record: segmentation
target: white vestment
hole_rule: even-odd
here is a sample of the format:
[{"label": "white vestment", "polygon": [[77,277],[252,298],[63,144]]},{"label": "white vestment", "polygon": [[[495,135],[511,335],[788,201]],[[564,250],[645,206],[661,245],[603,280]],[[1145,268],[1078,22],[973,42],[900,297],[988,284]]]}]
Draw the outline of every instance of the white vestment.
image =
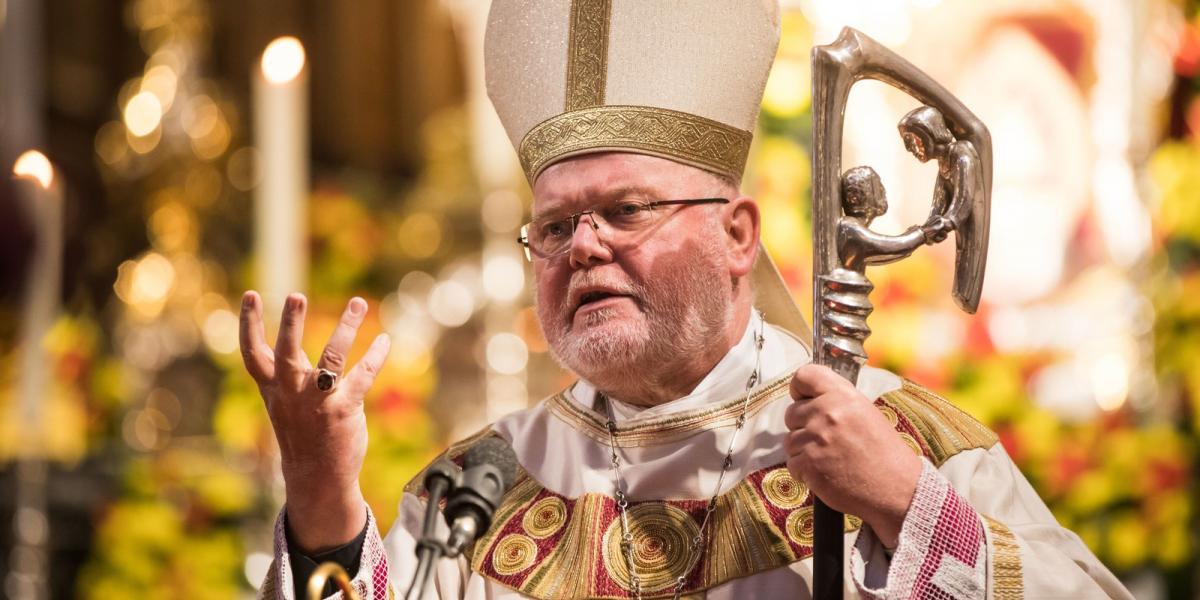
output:
[{"label": "white vestment", "polygon": [[[940,398],[888,372],[865,367],[857,384],[915,451],[924,455],[924,469],[894,552],[885,550],[870,530],[853,517],[847,523],[846,598],[1131,598],[1125,589],[1072,532],[1061,528],[991,432]],[[452,459],[483,435],[497,435],[511,445],[523,470],[497,512],[492,526],[465,557],[441,560],[427,598],[632,597],[628,564],[618,545],[623,531],[615,503],[607,414],[596,411],[596,390],[581,380],[566,391],[506,417],[446,452]],[[786,470],[784,411],[789,404],[788,381],[796,368],[810,360],[806,348],[786,331],[767,324],[761,354],[762,381],[756,388],[710,523],[704,552],[687,579],[684,596],[726,600],[809,597],[812,581],[811,536],[812,500],[804,483],[794,481]],[[744,336],[688,396],[646,410],[613,401],[622,475],[630,501],[628,515],[636,549],[635,564],[645,598],[669,596],[690,559],[691,542],[721,473],[726,449],[746,397],[745,384],[755,364],[756,315]],[[372,516],[354,585],[364,598],[387,598],[389,591],[402,596],[411,583],[415,566],[414,552],[425,508],[418,477],[407,487],[394,528],[381,541]],[[293,589],[281,514],[276,535],[275,562],[261,591],[264,597],[292,598]]]}]

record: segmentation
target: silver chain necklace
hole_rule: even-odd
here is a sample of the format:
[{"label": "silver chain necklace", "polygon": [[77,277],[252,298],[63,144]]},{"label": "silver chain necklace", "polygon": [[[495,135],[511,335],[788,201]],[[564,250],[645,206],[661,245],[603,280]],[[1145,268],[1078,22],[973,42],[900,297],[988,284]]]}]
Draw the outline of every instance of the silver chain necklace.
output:
[{"label": "silver chain necklace", "polygon": [[[673,600],[678,600],[686,584],[688,575],[694,570],[700,558],[705,539],[706,528],[715,509],[724,478],[732,465],[736,440],[745,423],[752,390],[760,380],[761,352],[764,342],[763,332],[764,322],[762,314],[758,312],[758,329],[755,333],[755,366],[746,383],[741,412],[737,419],[714,491],[706,506],[704,516],[696,535],[692,540],[691,556],[683,573],[676,578],[673,593]],[[602,396],[608,417],[606,428],[608,432],[611,454],[611,469],[616,502],[622,526],[622,537],[620,545],[625,559],[635,597],[642,600],[641,580],[634,561],[633,535],[630,528],[626,510],[629,504],[623,477],[620,468],[622,462],[617,450],[616,438],[617,430],[611,402],[606,396]]]}]

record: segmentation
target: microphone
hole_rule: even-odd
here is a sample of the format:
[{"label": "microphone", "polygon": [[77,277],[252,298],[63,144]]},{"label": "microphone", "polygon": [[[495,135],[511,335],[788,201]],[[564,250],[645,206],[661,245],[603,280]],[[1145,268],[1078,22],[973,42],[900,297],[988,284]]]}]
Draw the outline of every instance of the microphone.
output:
[{"label": "microphone", "polygon": [[455,557],[492,525],[492,516],[517,475],[517,457],[509,446],[498,438],[485,438],[468,449],[462,464],[462,477],[446,502],[445,519],[450,529],[450,538],[446,542],[446,556]]},{"label": "microphone", "polygon": [[464,458],[463,471],[458,484],[448,498],[444,513],[445,520],[451,529],[446,546],[448,557],[456,556],[490,527],[493,514],[504,494],[512,484],[516,476],[518,464],[515,454],[506,442],[494,437],[489,437],[478,442],[466,451]]},{"label": "microphone", "polygon": [[[417,544],[418,565],[412,582],[405,600],[415,600],[421,597],[433,576],[434,565],[440,557],[456,557],[490,527],[492,516],[504,494],[515,480],[518,464],[515,454],[505,442],[495,437],[488,437],[474,444],[465,452],[463,471],[447,459],[440,459],[428,468],[424,482],[428,495],[422,537]],[[443,497],[447,498],[443,516],[450,529],[449,539],[445,543],[437,539],[436,519],[439,503]]]}]

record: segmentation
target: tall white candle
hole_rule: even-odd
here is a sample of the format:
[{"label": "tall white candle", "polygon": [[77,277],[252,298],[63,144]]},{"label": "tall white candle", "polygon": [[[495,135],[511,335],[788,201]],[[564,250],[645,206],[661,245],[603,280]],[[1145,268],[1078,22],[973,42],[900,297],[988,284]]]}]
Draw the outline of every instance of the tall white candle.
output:
[{"label": "tall white candle", "polygon": [[18,178],[27,180],[25,187],[28,209],[35,223],[36,243],[28,283],[24,309],[23,332],[24,349],[20,391],[23,431],[32,436],[28,443],[36,444],[41,437],[38,433],[40,408],[48,386],[47,358],[43,349],[43,340],[58,312],[62,270],[62,184],[55,180],[52,164],[41,152],[31,150],[22,154],[14,164],[13,172]]},{"label": "tall white candle", "polygon": [[49,376],[51,360],[45,349],[44,340],[59,312],[62,269],[63,232],[63,184],[55,180],[53,167],[44,154],[31,149],[19,156],[13,167],[13,175],[24,181],[20,191],[35,225],[36,242],[27,287],[22,325],[23,353],[20,369],[18,416],[19,428],[15,508],[13,523],[15,543],[12,557],[25,556],[27,560],[10,560],[11,572],[4,583],[16,596],[36,600],[45,597],[47,575],[46,544],[49,534],[49,523],[46,517],[46,459],[42,443],[44,426],[42,415],[52,384]]},{"label": "tall white candle", "polygon": [[260,68],[255,70],[253,79],[254,131],[262,175],[256,196],[256,225],[257,285],[269,310],[277,311],[288,293],[305,290],[308,260],[307,245],[307,200],[309,192],[309,169],[308,78],[304,46],[294,37],[280,37],[271,42],[263,52]]}]

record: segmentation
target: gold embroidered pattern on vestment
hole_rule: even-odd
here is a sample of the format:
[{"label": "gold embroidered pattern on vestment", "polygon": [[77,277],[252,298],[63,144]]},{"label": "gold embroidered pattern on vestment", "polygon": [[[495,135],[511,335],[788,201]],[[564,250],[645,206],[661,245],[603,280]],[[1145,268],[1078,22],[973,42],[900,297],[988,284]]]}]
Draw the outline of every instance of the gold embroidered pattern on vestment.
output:
[{"label": "gold embroidered pattern on vestment", "polygon": [[904,421],[911,425],[916,431],[909,432],[913,439],[905,439],[906,443],[918,445],[936,466],[940,466],[949,458],[962,451],[970,449],[988,449],[997,443],[998,439],[995,434],[972,417],[943,398],[908,380],[904,380],[902,389],[884,394],[881,398],[887,406],[905,417]]},{"label": "gold embroidered pattern on vestment", "polygon": [[566,112],[543,121],[529,131],[523,138],[518,151],[522,166],[529,181],[533,182],[542,169],[553,161],[566,155],[599,148],[628,148],[665,156],[733,177],[740,176],[746,161],[752,136],[751,132],[738,129],[713,120],[682,112],[654,107],[617,105],[586,108]]},{"label": "gold embroidered pattern on vestment", "polygon": [[[735,398],[704,410],[687,412],[681,415],[670,415],[629,426],[624,426],[616,432],[614,439],[618,447],[636,447],[646,445],[652,442],[656,444],[668,443],[716,427],[734,424],[741,412],[744,398]],[[573,426],[575,430],[597,441],[608,443],[610,434],[605,426],[606,417],[596,412],[581,407],[562,392],[546,400],[549,411]],[[747,418],[753,415],[779,397],[787,394],[791,373],[764,386],[753,394],[747,409]]]},{"label": "gold embroidered pattern on vestment", "polygon": [[566,81],[565,112],[602,105],[605,97],[609,29],[611,14],[611,0],[572,0],[571,5],[571,16],[569,36]]},{"label": "gold embroidered pattern on vestment", "polygon": [[[612,547],[614,520],[619,518],[614,499],[603,494],[587,493],[572,499],[548,490],[522,469],[498,508],[491,527],[465,554],[476,573],[530,597],[548,599],[584,597],[622,599],[631,597],[625,563]],[[752,472],[726,493],[719,496],[706,536],[712,540],[686,580],[684,594],[695,594],[737,578],[788,565],[811,555],[812,497],[804,483],[794,480],[781,463]],[[963,449],[991,447],[996,436],[944,400],[908,381],[902,389],[884,395],[874,403],[905,441],[937,464]],[[707,499],[633,502],[629,507],[637,559],[635,563],[644,582],[668,581],[661,591],[644,594],[646,598],[669,596],[678,573],[681,551],[706,509]],[[619,432],[618,445],[629,446],[680,439],[704,430],[732,423],[740,412],[741,398],[705,409],[651,420]],[[992,540],[993,579],[998,598],[1021,598],[1020,552],[1011,533],[1001,524],[987,521]],[[578,432],[603,442],[607,436],[601,416],[581,407],[561,393],[548,399],[547,409]],[[791,374],[764,386],[751,397],[749,415],[787,397]],[[467,448],[486,435],[500,435],[489,428],[451,446],[443,455],[458,462]],[[421,495],[423,473],[406,486],[406,491]],[[846,532],[861,528],[861,519],[846,515]]]},{"label": "gold embroidered pattern on vestment", "polygon": [[[651,594],[664,591],[674,586],[677,577],[684,575],[690,558],[690,549],[693,538],[700,533],[699,523],[687,512],[680,508],[666,503],[645,503],[629,507],[627,514],[634,549],[632,555],[636,573],[640,575],[643,593]],[[634,589],[629,568],[622,547],[622,529],[620,519],[614,519],[607,528],[604,535],[603,556],[604,564],[609,574],[621,588],[632,593]]]},{"label": "gold embroidered pattern on vestment", "polygon": [[536,503],[527,511],[523,520],[523,527],[533,538],[542,539],[555,533],[566,523],[566,506],[561,499],[554,497],[546,497]]},{"label": "gold embroidered pattern on vestment", "polygon": [[530,538],[521,534],[510,534],[499,541],[492,553],[492,565],[496,572],[502,575],[512,575],[525,570],[532,566],[537,561],[538,549],[536,543]]},{"label": "gold embroidered pattern on vestment", "polygon": [[797,481],[785,470],[776,470],[771,472],[764,478],[762,486],[765,498],[777,507],[784,509],[793,509],[799,507],[808,498],[809,492],[806,484]]},{"label": "gold embroidered pattern on vestment", "polygon": [[[768,499],[767,482],[775,489],[807,490],[801,482],[783,482],[791,477],[784,465],[778,464],[750,473],[742,482],[718,498],[708,534],[712,540],[692,573],[681,573],[688,565],[688,549],[705,511],[706,499],[632,502],[627,510],[634,547],[635,563],[645,598],[670,597],[676,577],[686,577],[685,593],[692,594],[740,577],[787,565],[811,555],[812,499],[806,492],[803,504],[787,509]],[[632,596],[628,568],[620,549],[622,529],[614,500],[602,494],[588,493],[574,500],[551,492],[527,475],[521,477],[499,506],[490,529],[477,542],[471,557],[472,568],[483,576],[533,598],[628,598]],[[560,502],[566,516],[563,524],[550,534],[539,538],[545,530],[534,531],[546,517],[529,517],[530,513],[557,513]],[[848,527],[858,527],[862,522],[850,517]]]},{"label": "gold embroidered pattern on vestment", "polygon": [[984,519],[990,534],[992,579],[993,591],[992,597],[998,600],[1021,600],[1023,596],[1023,582],[1022,569],[1019,546],[1014,535],[1008,527],[986,515]]}]

